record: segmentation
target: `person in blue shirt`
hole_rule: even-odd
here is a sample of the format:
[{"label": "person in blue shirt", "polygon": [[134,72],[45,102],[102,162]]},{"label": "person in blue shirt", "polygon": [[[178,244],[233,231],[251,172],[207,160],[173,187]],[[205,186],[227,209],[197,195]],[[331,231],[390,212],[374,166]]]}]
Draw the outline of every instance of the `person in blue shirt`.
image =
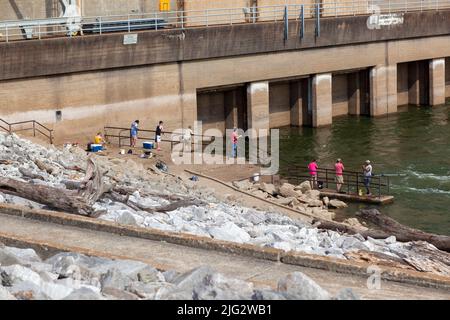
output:
[{"label": "person in blue shirt", "polygon": [[130,136],[131,138],[130,143],[131,147],[136,147],[137,142],[138,138],[139,125],[140,121],[138,120],[136,120],[136,121],[132,123],[130,132]]}]

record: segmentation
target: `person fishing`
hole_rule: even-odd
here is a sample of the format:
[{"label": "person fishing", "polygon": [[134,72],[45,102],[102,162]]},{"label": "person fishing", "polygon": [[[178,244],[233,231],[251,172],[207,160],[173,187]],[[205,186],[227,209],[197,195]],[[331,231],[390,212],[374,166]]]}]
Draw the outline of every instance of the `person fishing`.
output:
[{"label": "person fishing", "polygon": [[317,188],[318,178],[318,171],[317,173],[318,167],[317,161],[318,160],[314,159],[313,160],[308,166],[308,168],[310,176],[310,182],[312,190]]},{"label": "person fishing", "polygon": [[363,166],[362,165],[364,180],[364,185],[366,189],[366,192],[367,196],[372,196],[370,188],[370,186],[373,174],[373,168],[370,160],[367,160]]},{"label": "person fishing", "polygon": [[341,159],[337,159],[335,166],[336,178],[336,189],[337,193],[340,193],[341,191],[342,186],[344,183],[343,170],[344,172],[345,168],[343,164]]}]

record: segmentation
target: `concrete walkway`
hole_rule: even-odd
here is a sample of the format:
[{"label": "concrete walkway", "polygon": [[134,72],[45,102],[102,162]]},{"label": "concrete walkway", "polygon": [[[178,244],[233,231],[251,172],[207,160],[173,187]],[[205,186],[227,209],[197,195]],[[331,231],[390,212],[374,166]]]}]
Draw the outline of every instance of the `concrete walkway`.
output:
[{"label": "concrete walkway", "polygon": [[15,244],[25,247],[49,247],[57,250],[74,251],[86,254],[108,257],[143,261],[160,269],[165,270],[172,269],[183,272],[199,266],[208,264],[221,273],[263,285],[276,286],[278,280],[287,274],[296,271],[304,272],[332,294],[336,294],[341,288],[351,288],[364,299],[450,299],[450,291],[427,288],[387,281],[382,281],[381,290],[369,290],[366,284],[367,278],[321,270],[290,265],[241,256],[153,241],[138,238],[124,237],[114,234],[49,223],[0,214],[0,240],[9,245]]}]

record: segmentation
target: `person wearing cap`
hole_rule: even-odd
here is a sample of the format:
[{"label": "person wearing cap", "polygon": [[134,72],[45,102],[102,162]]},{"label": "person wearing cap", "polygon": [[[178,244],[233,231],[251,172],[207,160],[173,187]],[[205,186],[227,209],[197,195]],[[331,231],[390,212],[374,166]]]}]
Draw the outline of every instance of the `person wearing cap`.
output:
[{"label": "person wearing cap", "polygon": [[344,183],[343,172],[345,169],[341,159],[337,159],[335,166],[336,176],[336,189],[339,194],[341,191],[342,186]]},{"label": "person wearing cap", "polygon": [[363,167],[364,184],[366,188],[367,196],[371,196],[370,186],[372,177],[372,172],[373,170],[370,159],[369,161],[368,159],[363,166],[362,169]]}]

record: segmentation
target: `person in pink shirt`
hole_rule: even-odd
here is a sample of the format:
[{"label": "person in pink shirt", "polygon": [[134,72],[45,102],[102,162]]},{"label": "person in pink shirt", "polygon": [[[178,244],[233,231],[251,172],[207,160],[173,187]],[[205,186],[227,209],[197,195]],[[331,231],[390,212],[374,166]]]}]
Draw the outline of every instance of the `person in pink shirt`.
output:
[{"label": "person in pink shirt", "polygon": [[311,182],[311,187],[312,189],[316,189],[317,188],[318,172],[317,173],[318,167],[317,161],[315,158],[308,166]]},{"label": "person in pink shirt", "polygon": [[241,137],[241,136],[238,135],[238,129],[236,128],[234,128],[232,134],[231,133],[232,151],[232,158],[236,158],[237,156],[238,146],[238,142]]},{"label": "person in pink shirt", "polygon": [[336,180],[337,192],[340,193],[342,186],[344,183],[343,172],[345,169],[341,159],[337,159],[335,166],[336,176]]}]

